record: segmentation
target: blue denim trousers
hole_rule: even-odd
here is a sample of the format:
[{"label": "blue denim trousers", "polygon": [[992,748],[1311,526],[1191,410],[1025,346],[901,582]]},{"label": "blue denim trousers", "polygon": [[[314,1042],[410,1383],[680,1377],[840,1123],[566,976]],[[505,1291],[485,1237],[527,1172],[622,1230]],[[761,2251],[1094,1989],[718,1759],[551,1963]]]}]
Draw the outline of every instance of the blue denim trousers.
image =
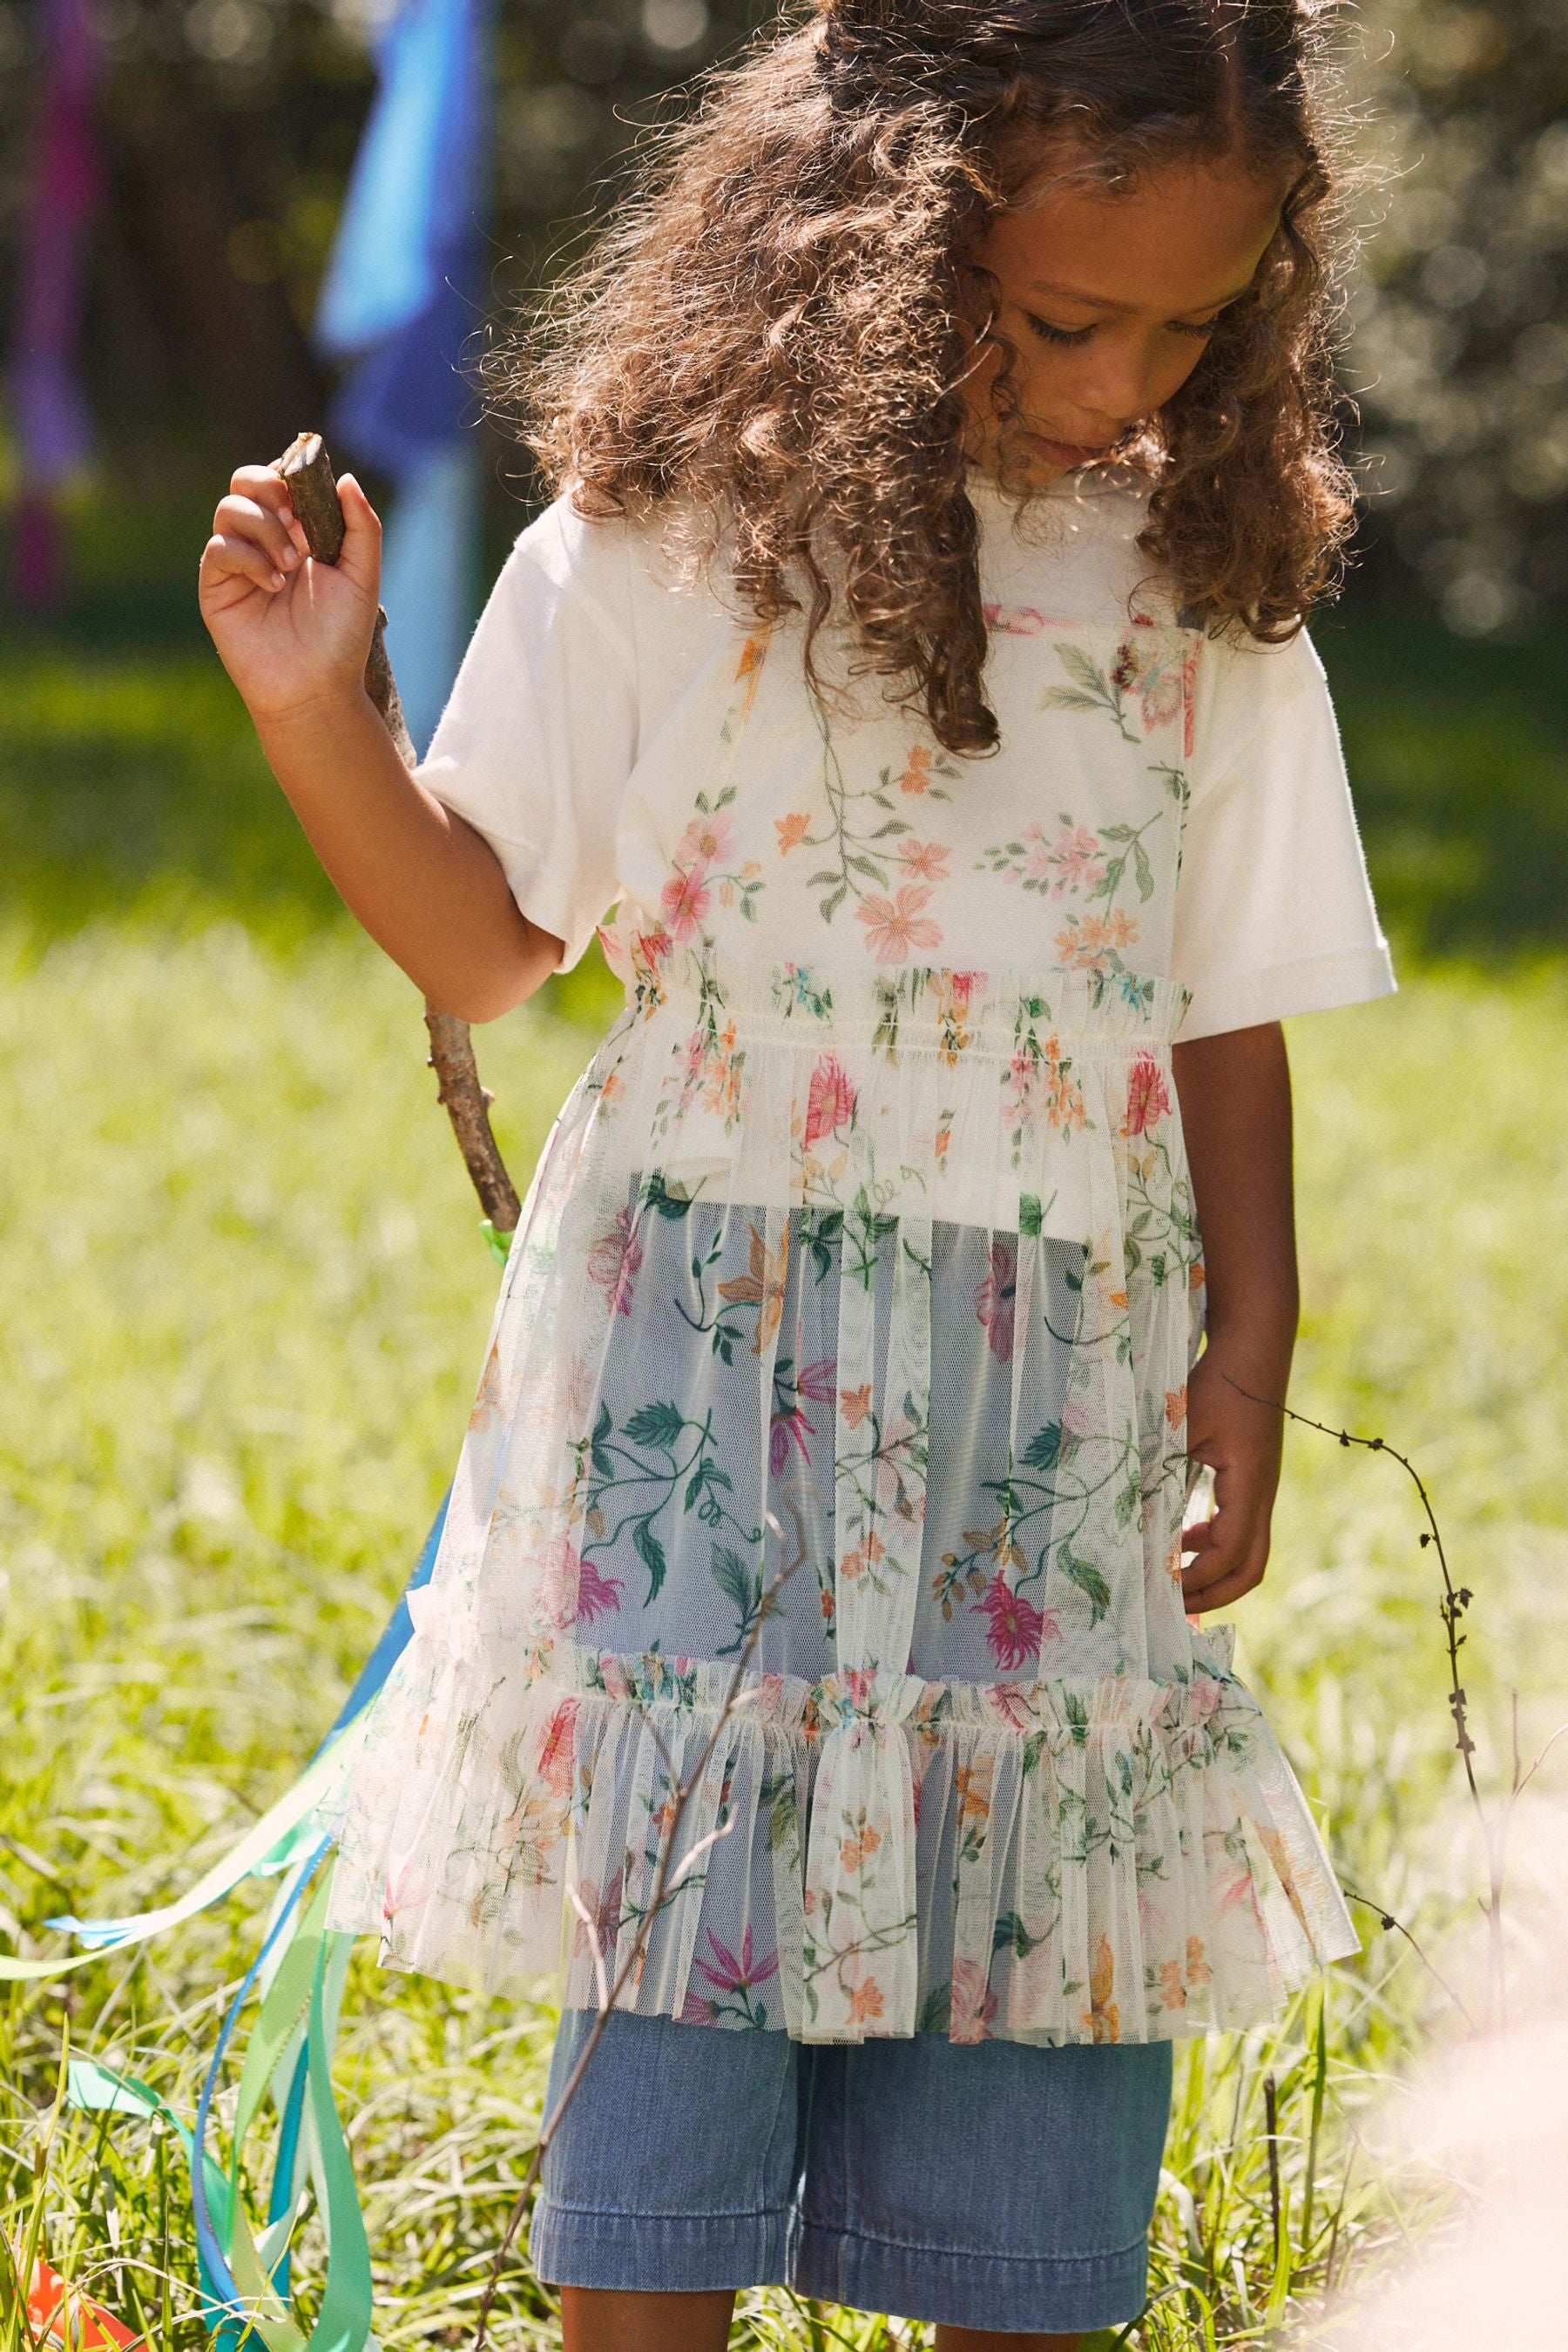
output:
[{"label": "blue denim trousers", "polygon": [[[1171,2105],[1170,2044],[1051,2047],[994,2040],[963,2046],[939,2035],[805,2046],[775,2031],[742,2032],[615,2011],[547,2153],[530,2241],[534,2268],[551,2284],[674,2293],[786,2283],[801,2294],[898,2316],[1005,2332],[1069,2332],[1128,2322],[1142,2308],[1148,2236]],[[552,2055],[548,2098],[552,2105],[583,2047],[593,2013],[566,2011]]]}]

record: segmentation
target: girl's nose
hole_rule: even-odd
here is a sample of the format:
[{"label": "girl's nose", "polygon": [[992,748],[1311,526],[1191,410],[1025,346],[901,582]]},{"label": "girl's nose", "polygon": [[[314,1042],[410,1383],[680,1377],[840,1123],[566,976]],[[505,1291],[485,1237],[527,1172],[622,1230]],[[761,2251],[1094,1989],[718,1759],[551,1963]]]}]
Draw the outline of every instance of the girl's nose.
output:
[{"label": "girl's nose", "polygon": [[1116,352],[1108,348],[1086,351],[1083,364],[1072,392],[1080,412],[1102,420],[1108,435],[1122,432],[1154,405],[1146,354],[1130,350]]}]

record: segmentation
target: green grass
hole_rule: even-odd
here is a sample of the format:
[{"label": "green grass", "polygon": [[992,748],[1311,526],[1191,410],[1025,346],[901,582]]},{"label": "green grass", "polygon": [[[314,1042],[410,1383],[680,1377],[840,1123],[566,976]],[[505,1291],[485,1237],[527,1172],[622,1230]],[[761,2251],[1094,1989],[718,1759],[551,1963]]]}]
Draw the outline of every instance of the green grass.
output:
[{"label": "green grass", "polygon": [[[206,656],[178,643],[93,655],[63,635],[23,640],[0,673],[0,1939],[31,1937],[49,1912],[137,1908],[175,1891],[288,1782],[331,1714],[399,1587],[454,1458],[496,1281],[427,1072],[415,993],[338,916]],[[1324,641],[1360,769],[1376,879],[1409,939],[1469,948],[1469,961],[1403,960],[1398,999],[1295,1025],[1306,1317],[1293,1402],[1405,1446],[1426,1473],[1476,1606],[1466,1675],[1494,1784],[1503,1770],[1510,1688],[1532,1738],[1568,1665],[1561,1332],[1568,1322],[1568,1265],[1553,1223],[1568,1137],[1568,972],[1550,946],[1563,916],[1542,876],[1565,823],[1557,708],[1522,656],[1461,650],[1434,667],[1383,620]],[[1368,1916],[1368,1951],[1324,1987],[1301,1999],[1274,2033],[1206,2043],[1184,2055],[1155,2246],[1155,2305],[1131,2341],[1153,2352],[1258,2342],[1337,2275],[1363,2273],[1431,2210],[1436,2191],[1357,2158],[1357,2129],[1386,2081],[1455,2021],[1417,1961]],[[1243,1669],[1268,1703],[1351,1879],[1436,1948],[1478,1885],[1453,1769],[1434,1567],[1397,1466],[1293,1429],[1270,1581],[1240,1612]],[[51,2113],[63,2040],[140,2074],[192,2112],[201,2049],[253,1944],[257,1891],[141,1954],[96,1962],[69,1985],[0,1990],[0,2230],[39,2215],[51,2261],[175,2352],[200,2343],[177,2151],[159,2129]],[[387,2348],[464,2343],[536,2119],[550,2017],[377,1972],[356,1959],[337,2070],[367,2198]],[[479,1041],[508,1153],[524,1170],[593,1036],[605,986],[592,968]],[[921,2342],[921,2335],[753,2297],[735,2342],[783,2348]],[[494,2341],[516,2348],[555,2342],[549,2298],[515,2265]],[[1281,2227],[1271,2210],[1263,2084],[1277,2084]],[[0,2352],[25,2343],[0,2259]]]}]

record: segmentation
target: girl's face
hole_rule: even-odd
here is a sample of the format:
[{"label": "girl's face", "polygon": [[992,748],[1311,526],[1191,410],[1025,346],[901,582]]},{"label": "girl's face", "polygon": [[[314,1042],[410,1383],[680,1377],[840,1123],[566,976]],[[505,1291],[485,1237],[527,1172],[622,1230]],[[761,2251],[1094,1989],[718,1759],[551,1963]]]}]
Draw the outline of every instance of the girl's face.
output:
[{"label": "girl's face", "polygon": [[1009,470],[1026,483],[1045,483],[1091,461],[1167,402],[1193,372],[1223,310],[1247,289],[1279,225],[1286,183],[1233,161],[1166,166],[1118,193],[1056,172],[993,220],[973,257],[995,282],[995,330],[1013,348],[1011,383],[1017,415],[1004,422],[992,408],[991,389],[1004,362],[1000,349],[983,340],[964,393],[970,415],[969,455],[995,472],[1005,435]]}]

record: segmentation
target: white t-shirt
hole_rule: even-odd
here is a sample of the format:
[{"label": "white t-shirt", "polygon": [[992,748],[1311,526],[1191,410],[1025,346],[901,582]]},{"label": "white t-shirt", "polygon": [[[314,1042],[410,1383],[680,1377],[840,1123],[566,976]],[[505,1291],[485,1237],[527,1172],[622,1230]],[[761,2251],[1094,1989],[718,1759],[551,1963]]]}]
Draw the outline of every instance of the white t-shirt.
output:
[{"label": "white t-shirt", "polygon": [[[487,604],[420,775],[431,793],[474,825],[493,847],[524,916],[564,941],[563,970],[577,961],[617,898],[657,909],[733,690],[734,651],[746,620],[710,589],[672,586],[656,526],[585,520],[559,499],[521,534]],[[1172,913],[1162,934],[1142,941],[1139,966],[1180,981],[1192,999],[1179,1033],[1184,1040],[1381,995],[1395,985],[1372,897],[1324,671],[1305,632],[1276,648],[1176,632],[1186,642],[1184,818]],[[1042,820],[1056,821],[1064,707],[1072,705],[1071,635],[1126,626],[1130,594],[1167,630],[1176,623],[1134,545],[1146,499],[1137,482],[1053,486],[1017,525],[1013,508],[978,474],[971,486],[982,526],[981,581],[994,635],[988,676],[1010,657],[1028,690],[994,696],[1004,738],[994,761],[963,761],[964,844],[984,849],[989,777],[1035,763]],[[758,706],[735,776],[739,793],[765,792],[771,808],[806,807],[824,759],[822,730],[787,626],[767,657],[774,691]],[[889,710],[873,691],[870,709],[832,723],[872,763],[923,731],[917,713]],[[1022,887],[1020,926],[1038,913],[1044,961],[1058,919],[1049,881]],[[965,942],[951,922],[943,959],[980,964],[994,943],[994,920]],[[1135,680],[1118,724],[1128,744],[1137,734]],[[1031,960],[1010,940],[1009,962]]]}]

